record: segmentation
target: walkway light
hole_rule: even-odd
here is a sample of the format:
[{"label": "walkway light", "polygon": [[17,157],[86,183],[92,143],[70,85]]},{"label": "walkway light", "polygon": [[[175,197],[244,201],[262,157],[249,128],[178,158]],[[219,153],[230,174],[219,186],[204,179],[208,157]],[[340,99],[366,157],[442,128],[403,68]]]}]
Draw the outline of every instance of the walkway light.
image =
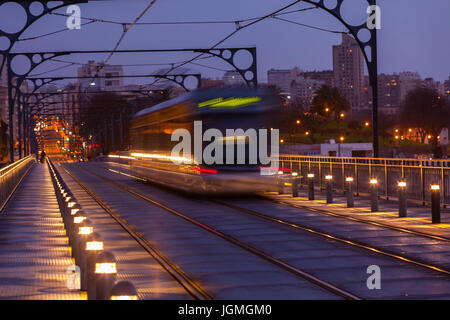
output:
[{"label": "walkway light", "polygon": [[432,205],[432,223],[440,223],[440,214],[441,216],[440,209],[440,186],[437,184],[432,184],[431,187],[431,198],[432,202],[431,207]]},{"label": "walkway light", "polygon": [[326,182],[326,203],[329,204],[333,203],[333,192],[332,194],[333,189],[332,182],[333,176],[331,175],[327,175],[325,176]]},{"label": "walkway light", "polygon": [[299,181],[298,173],[296,172],[292,172],[292,196],[294,197],[298,197],[298,193]]},{"label": "walkway light", "polygon": [[127,281],[121,281],[114,286],[111,291],[111,300],[138,300],[136,288],[129,282]]},{"label": "walkway light", "polygon": [[353,177],[346,177],[347,187],[347,207],[352,208],[350,207],[354,207],[354,203],[353,186],[353,181],[354,181]]},{"label": "walkway light", "polygon": [[315,195],[314,194],[314,175],[313,173],[309,173],[307,174],[308,182],[308,200],[314,200]]},{"label": "walkway light", "polygon": [[89,251],[102,250],[104,249],[104,246],[103,241],[89,241],[89,239],[86,243],[86,247],[85,249]]},{"label": "walkway light", "polygon": [[371,193],[370,191],[371,197],[371,211],[374,212],[378,211],[378,188],[377,183],[378,185],[378,180],[375,178],[371,178],[369,182],[370,183],[370,187]]},{"label": "walkway light", "polygon": [[75,216],[73,220],[74,224],[81,224],[84,220],[88,219],[84,216]]},{"label": "walkway light", "polygon": [[95,266],[95,273],[98,274],[113,274],[117,273],[117,269],[116,264],[115,262],[104,262],[100,263],[96,263]]},{"label": "walkway light", "polygon": [[88,235],[92,233],[93,231],[93,227],[87,226],[82,226],[80,227],[79,228],[79,234],[82,235]]},{"label": "walkway light", "polygon": [[84,260],[85,264],[83,269],[85,273],[82,276],[81,286],[86,289],[87,289],[88,299],[89,300],[95,299],[95,269],[96,259],[98,255],[104,250],[104,245],[103,240],[98,233],[95,232],[87,237],[85,247],[85,258]]},{"label": "walkway light", "polygon": [[406,217],[407,215],[407,205],[406,192],[406,188],[407,184],[406,181],[398,181],[398,193],[399,213],[399,217]]},{"label": "walkway light", "polygon": [[109,300],[111,297],[111,292],[116,278],[117,272],[116,260],[113,254],[106,251],[101,253],[96,257],[94,266],[96,294],[96,300]]}]

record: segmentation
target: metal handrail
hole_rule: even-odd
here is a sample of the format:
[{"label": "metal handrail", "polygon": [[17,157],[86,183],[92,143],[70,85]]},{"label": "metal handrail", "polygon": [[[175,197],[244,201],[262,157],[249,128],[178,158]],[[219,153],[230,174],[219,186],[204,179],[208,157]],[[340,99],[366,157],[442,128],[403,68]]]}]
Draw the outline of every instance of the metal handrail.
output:
[{"label": "metal handrail", "polygon": [[370,178],[377,178],[380,195],[388,199],[397,195],[397,182],[400,180],[406,180],[408,184],[408,198],[420,201],[424,204],[431,201],[431,194],[429,186],[432,184],[439,184],[442,191],[441,202],[445,206],[450,204],[450,160],[407,159],[385,158],[336,157],[291,155],[284,154],[279,156],[280,167],[298,172],[300,176],[303,176],[301,183],[306,184],[306,173],[314,173],[317,185],[322,188],[325,185],[324,180],[324,176],[329,174],[333,175],[333,184],[335,189],[345,191],[345,177],[353,177],[355,182],[355,190],[356,194],[369,192],[369,182]]},{"label": "metal handrail", "polygon": [[0,170],[0,211],[2,211],[9,200],[13,194],[28,171],[35,162],[35,156],[32,155],[21,159],[15,162]]}]

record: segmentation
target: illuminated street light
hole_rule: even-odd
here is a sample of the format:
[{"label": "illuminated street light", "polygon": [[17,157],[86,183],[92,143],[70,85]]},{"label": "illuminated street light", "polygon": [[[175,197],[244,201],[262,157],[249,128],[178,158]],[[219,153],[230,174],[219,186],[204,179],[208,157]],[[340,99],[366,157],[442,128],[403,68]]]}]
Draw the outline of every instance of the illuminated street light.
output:
[{"label": "illuminated street light", "polygon": [[137,292],[134,286],[129,282],[125,281],[121,281],[114,286],[111,291],[111,300],[138,300],[137,293]]},{"label": "illuminated street light", "polygon": [[432,205],[431,203],[432,209],[432,223],[440,223],[441,210],[440,207],[440,185],[438,184],[433,184],[429,187],[431,187],[431,195]]},{"label": "illuminated street light", "polygon": [[398,181],[398,195],[399,213],[399,217],[406,217],[407,215],[407,207],[406,188],[407,184],[406,181],[402,180],[400,181]]}]

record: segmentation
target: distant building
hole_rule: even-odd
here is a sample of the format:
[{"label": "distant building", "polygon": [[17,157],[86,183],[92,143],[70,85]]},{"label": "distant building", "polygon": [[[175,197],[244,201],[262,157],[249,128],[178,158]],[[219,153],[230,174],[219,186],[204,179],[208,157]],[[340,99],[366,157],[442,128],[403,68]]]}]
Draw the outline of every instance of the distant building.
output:
[{"label": "distant building", "polygon": [[[9,86],[8,85],[7,73],[7,69],[6,62],[3,66],[3,68],[0,73],[0,86],[5,87]],[[2,56],[0,56],[0,67],[2,66],[3,60]]]},{"label": "distant building", "polygon": [[331,87],[335,87],[335,81],[334,72],[331,70],[326,70],[322,71],[312,71],[304,72],[303,75],[306,78],[321,81],[325,84]]},{"label": "distant building", "polygon": [[222,79],[225,85],[230,86],[237,86],[246,85],[246,83],[244,79],[242,78],[241,74],[237,71],[226,71]]},{"label": "distant building", "polygon": [[449,79],[444,81],[443,85],[444,89],[444,93],[448,100],[450,100],[450,76]]},{"label": "distant building", "polygon": [[422,87],[427,88],[431,90],[434,90],[438,92],[440,91],[439,84],[439,82],[437,82],[431,77],[427,77],[429,78],[425,78],[422,83]]},{"label": "distant building", "polygon": [[[398,113],[403,102],[407,94],[418,87],[424,87],[425,85],[419,74],[415,72],[410,72],[405,72],[390,74],[378,74],[379,112],[390,115]],[[372,100],[372,89],[369,84],[369,77],[365,76],[363,91],[363,105],[367,108],[372,108],[373,101]]]},{"label": "distant building", "polygon": [[[108,91],[115,90],[119,90],[124,86],[123,77],[123,67],[120,65],[111,65],[107,64],[103,66],[101,64],[91,60],[89,62],[78,69],[78,77],[87,77],[85,78],[80,78],[78,83],[81,89],[92,88],[96,90],[103,90]],[[95,78],[96,74],[97,75],[103,78]]]},{"label": "distant building", "polygon": [[363,54],[357,42],[351,37],[346,34],[342,34],[342,44],[333,46],[333,61],[334,83],[335,85],[346,98],[349,101],[352,111],[357,111],[363,107],[364,66],[364,61]]},{"label": "distant building", "polygon": [[277,87],[282,93],[289,94],[291,89],[291,82],[295,80],[299,76],[303,74],[302,70],[296,67],[292,69],[271,69],[267,72],[268,80],[268,85]]},{"label": "distant building", "polygon": [[201,81],[201,88],[218,87],[222,86],[224,85],[224,81],[222,80],[206,78],[202,78]]},{"label": "distant building", "polygon": [[80,89],[77,84],[67,84],[63,90],[65,94],[62,97],[62,114],[68,123],[70,127],[75,129],[75,125],[80,116],[80,99],[81,101]]},{"label": "distant building", "polygon": [[423,80],[422,80],[420,75],[416,72],[402,72],[400,73],[399,73],[400,95],[400,100],[403,101],[409,92],[423,85]]},{"label": "distant building", "polygon": [[379,104],[379,108],[380,112],[387,114],[394,114],[398,112],[401,104],[401,94],[399,78],[400,78],[398,74],[380,74],[378,77],[378,86]]},{"label": "distant building", "polygon": [[302,76],[298,76],[291,84],[290,92],[293,100],[298,101],[307,106],[311,106],[313,100],[316,95],[316,92],[326,83],[323,81],[306,78]]},{"label": "distant building", "polygon": [[280,145],[280,152],[285,154],[300,155],[318,156],[347,157],[372,157],[372,150],[373,146],[372,143],[336,143],[334,139],[330,139],[329,143],[315,144],[307,144],[285,145]]}]

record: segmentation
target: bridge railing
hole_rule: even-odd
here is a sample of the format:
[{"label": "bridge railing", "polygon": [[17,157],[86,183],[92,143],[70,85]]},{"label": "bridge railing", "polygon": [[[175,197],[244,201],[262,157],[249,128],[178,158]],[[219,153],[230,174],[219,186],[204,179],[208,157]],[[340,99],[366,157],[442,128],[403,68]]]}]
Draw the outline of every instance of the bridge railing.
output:
[{"label": "bridge railing", "polygon": [[34,154],[29,156],[21,159],[1,169],[0,170],[0,211],[2,210],[20,183],[23,178],[30,168],[35,162],[35,158]]},{"label": "bridge railing", "polygon": [[333,175],[333,189],[345,191],[345,177],[354,177],[354,190],[357,195],[361,193],[369,193],[369,181],[372,177],[378,180],[379,195],[388,198],[397,196],[397,183],[401,180],[407,181],[408,198],[420,201],[424,204],[431,201],[430,184],[439,184],[441,191],[441,200],[443,205],[450,205],[450,160],[401,159],[385,158],[330,157],[314,156],[280,155],[280,167],[289,171],[298,172],[302,184],[307,184],[307,173],[314,173],[315,184],[321,188],[325,188],[325,175]]}]

